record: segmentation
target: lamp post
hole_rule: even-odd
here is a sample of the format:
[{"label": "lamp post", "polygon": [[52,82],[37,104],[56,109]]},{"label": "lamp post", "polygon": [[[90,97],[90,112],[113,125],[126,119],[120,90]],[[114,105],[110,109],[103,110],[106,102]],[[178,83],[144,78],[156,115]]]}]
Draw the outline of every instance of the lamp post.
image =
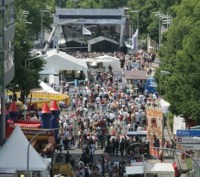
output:
[{"label": "lamp post", "polygon": [[40,10],[41,14],[41,24],[40,25],[41,29],[40,33],[40,37],[41,47],[43,44],[43,38],[44,40],[43,35],[43,19],[45,11],[47,13],[50,11],[46,10]]},{"label": "lamp post", "polygon": [[169,26],[172,22],[172,19],[170,15],[166,14],[168,15],[163,14],[163,13],[159,11],[157,12],[153,12],[153,14],[159,18],[159,34],[158,45],[158,49],[160,48],[161,44],[162,33],[164,32],[163,29],[163,25],[167,25],[167,30]]},{"label": "lamp post", "polygon": [[46,129],[41,131],[37,133],[30,139],[27,149],[27,167],[26,174],[27,172],[27,177],[30,177],[30,168],[29,167],[30,159],[29,154],[30,156],[30,146],[33,140],[38,136],[46,132],[51,131],[59,130],[61,128],[59,127],[60,128],[56,128]]},{"label": "lamp post", "polygon": [[200,177],[200,167],[197,161],[195,160],[197,159],[195,159],[189,154],[184,151],[175,149],[167,148],[160,148],[154,147],[154,149],[167,150],[175,152],[175,153],[178,152],[182,153],[191,158],[195,165],[197,169],[197,173],[198,171],[197,176],[195,174],[195,177]]},{"label": "lamp post", "polygon": [[[30,58],[25,59],[25,68],[27,68],[27,61],[33,60],[38,58],[42,58],[46,56],[47,55],[38,55],[38,56]],[[24,115],[24,119],[26,119],[26,115],[27,111],[26,113],[27,107],[27,103],[26,105],[27,98],[25,93],[24,100],[24,104],[25,110]],[[26,82],[26,78],[27,76],[25,71],[25,73],[25,80]]]},{"label": "lamp post", "polygon": [[130,12],[137,13],[137,24],[138,34],[139,32],[139,10],[134,10]]}]

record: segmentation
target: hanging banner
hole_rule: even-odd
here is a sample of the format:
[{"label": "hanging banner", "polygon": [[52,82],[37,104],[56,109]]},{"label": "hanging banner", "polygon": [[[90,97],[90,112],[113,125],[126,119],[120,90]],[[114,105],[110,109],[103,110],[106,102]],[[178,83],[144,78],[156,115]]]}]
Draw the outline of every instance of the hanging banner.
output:
[{"label": "hanging banner", "polygon": [[161,99],[148,99],[147,101],[146,108],[147,124],[147,137],[149,141],[150,156],[151,155],[155,157],[160,157],[161,153],[162,152],[157,149],[154,149],[154,147],[157,148],[162,147],[163,143],[163,114],[161,109],[160,100]]}]

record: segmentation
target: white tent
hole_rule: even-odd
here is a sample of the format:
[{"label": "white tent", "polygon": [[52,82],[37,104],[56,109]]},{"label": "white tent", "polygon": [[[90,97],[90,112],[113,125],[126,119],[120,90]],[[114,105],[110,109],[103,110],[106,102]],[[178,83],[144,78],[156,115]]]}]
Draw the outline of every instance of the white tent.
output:
[{"label": "white tent", "polygon": [[[121,71],[121,69],[120,60],[117,58],[111,56],[105,55],[104,56],[100,56],[96,58],[99,59],[102,63],[103,61],[103,66],[107,68],[105,69],[108,69],[109,63],[112,67],[112,71],[113,73]],[[109,61],[110,59],[110,63]]]},{"label": "white tent", "polygon": [[56,91],[51,87],[44,82],[42,81],[41,80],[39,85],[42,87],[42,90],[43,88],[42,93],[44,91],[48,93],[51,93],[60,94],[60,93]]},{"label": "white tent", "polygon": [[159,176],[163,175],[162,176],[174,177],[175,175],[175,171],[173,166],[172,163],[154,163],[156,164],[150,163],[146,163],[145,170],[146,174],[157,174]]},{"label": "white tent", "polygon": [[115,75],[115,73],[119,74],[117,73],[121,72],[121,68],[120,61],[119,59],[111,56],[105,55],[104,56],[100,56],[95,58],[91,58],[83,59],[83,61],[92,63],[93,62],[99,63],[103,63],[103,67],[105,68],[105,71],[108,71],[108,66],[111,65],[112,67],[112,71]]},{"label": "white tent", "polygon": [[82,60],[67,54],[67,53],[60,51],[56,49],[51,50],[47,51],[47,57],[46,57],[43,59],[47,62],[46,63],[43,69],[45,71],[52,71],[52,73],[59,73],[59,71],[64,70],[70,70],[83,71],[87,78],[87,74],[88,68],[86,62]]},{"label": "white tent", "polygon": [[[12,133],[0,150],[0,172],[2,171],[9,170],[26,171],[27,169],[27,151],[29,142],[23,133],[19,126],[16,126]],[[30,145],[29,158],[29,170],[32,171],[47,171],[48,165],[49,167],[49,162],[39,155],[37,151],[31,146]]]},{"label": "white tent", "polygon": [[139,165],[137,166],[129,166],[125,167],[126,171],[126,175],[142,174],[144,174],[144,166],[143,165]]}]

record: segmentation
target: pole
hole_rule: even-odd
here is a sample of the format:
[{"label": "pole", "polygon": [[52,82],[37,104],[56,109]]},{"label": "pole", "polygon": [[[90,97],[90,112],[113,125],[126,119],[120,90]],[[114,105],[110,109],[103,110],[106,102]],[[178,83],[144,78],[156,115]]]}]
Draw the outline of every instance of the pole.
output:
[{"label": "pole", "polygon": [[175,149],[167,148],[160,148],[154,147],[154,149],[168,150],[174,151],[175,152],[179,152],[184,154],[192,159],[194,163],[197,168],[197,172],[199,172],[196,174],[199,174],[195,177],[200,177],[200,167],[197,161],[189,154],[184,151]]},{"label": "pole", "polygon": [[37,133],[30,139],[27,149],[27,167],[26,174],[27,172],[27,177],[30,177],[30,170],[29,166],[30,156],[29,158],[30,152],[29,154],[30,150],[30,146],[33,140],[39,135],[43,133],[49,131],[53,131],[61,129],[59,128],[54,128],[50,129],[46,129],[41,131]]},{"label": "pole", "polygon": [[159,36],[158,49],[160,48],[161,42],[161,29],[162,23],[161,25],[162,22],[163,14],[162,12],[159,16]]},{"label": "pole", "polygon": [[[25,92],[24,99],[24,118],[26,121],[27,108],[26,101],[27,99],[26,94]],[[27,60],[26,58],[25,61],[25,68],[27,68],[27,62],[26,64]],[[27,75],[26,77],[26,71],[25,74],[25,81],[26,83],[26,79]]]},{"label": "pole", "polygon": [[137,27],[138,31],[137,40],[137,44],[136,48],[138,51],[139,38],[139,10],[137,10]]},{"label": "pole", "polygon": [[40,23],[41,27],[40,36],[41,47],[43,44],[43,34],[42,36],[43,30],[43,16],[44,12],[45,11],[41,10],[41,25]]},{"label": "pole", "polygon": [[5,134],[6,124],[5,109],[5,93],[3,88],[3,93],[2,94],[0,102],[1,100],[1,116],[0,125],[1,123],[0,127],[1,125],[0,130],[1,128],[0,137],[0,146],[3,145],[5,138]]}]

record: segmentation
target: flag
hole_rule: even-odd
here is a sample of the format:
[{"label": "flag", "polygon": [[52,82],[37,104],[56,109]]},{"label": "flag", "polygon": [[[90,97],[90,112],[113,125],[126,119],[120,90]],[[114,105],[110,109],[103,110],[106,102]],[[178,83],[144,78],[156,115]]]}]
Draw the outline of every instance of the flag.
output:
[{"label": "flag", "polygon": [[138,43],[138,28],[133,35],[132,38],[132,49],[137,49]]},{"label": "flag", "polygon": [[82,34],[85,35],[92,35],[91,31],[84,27],[82,29]]}]

